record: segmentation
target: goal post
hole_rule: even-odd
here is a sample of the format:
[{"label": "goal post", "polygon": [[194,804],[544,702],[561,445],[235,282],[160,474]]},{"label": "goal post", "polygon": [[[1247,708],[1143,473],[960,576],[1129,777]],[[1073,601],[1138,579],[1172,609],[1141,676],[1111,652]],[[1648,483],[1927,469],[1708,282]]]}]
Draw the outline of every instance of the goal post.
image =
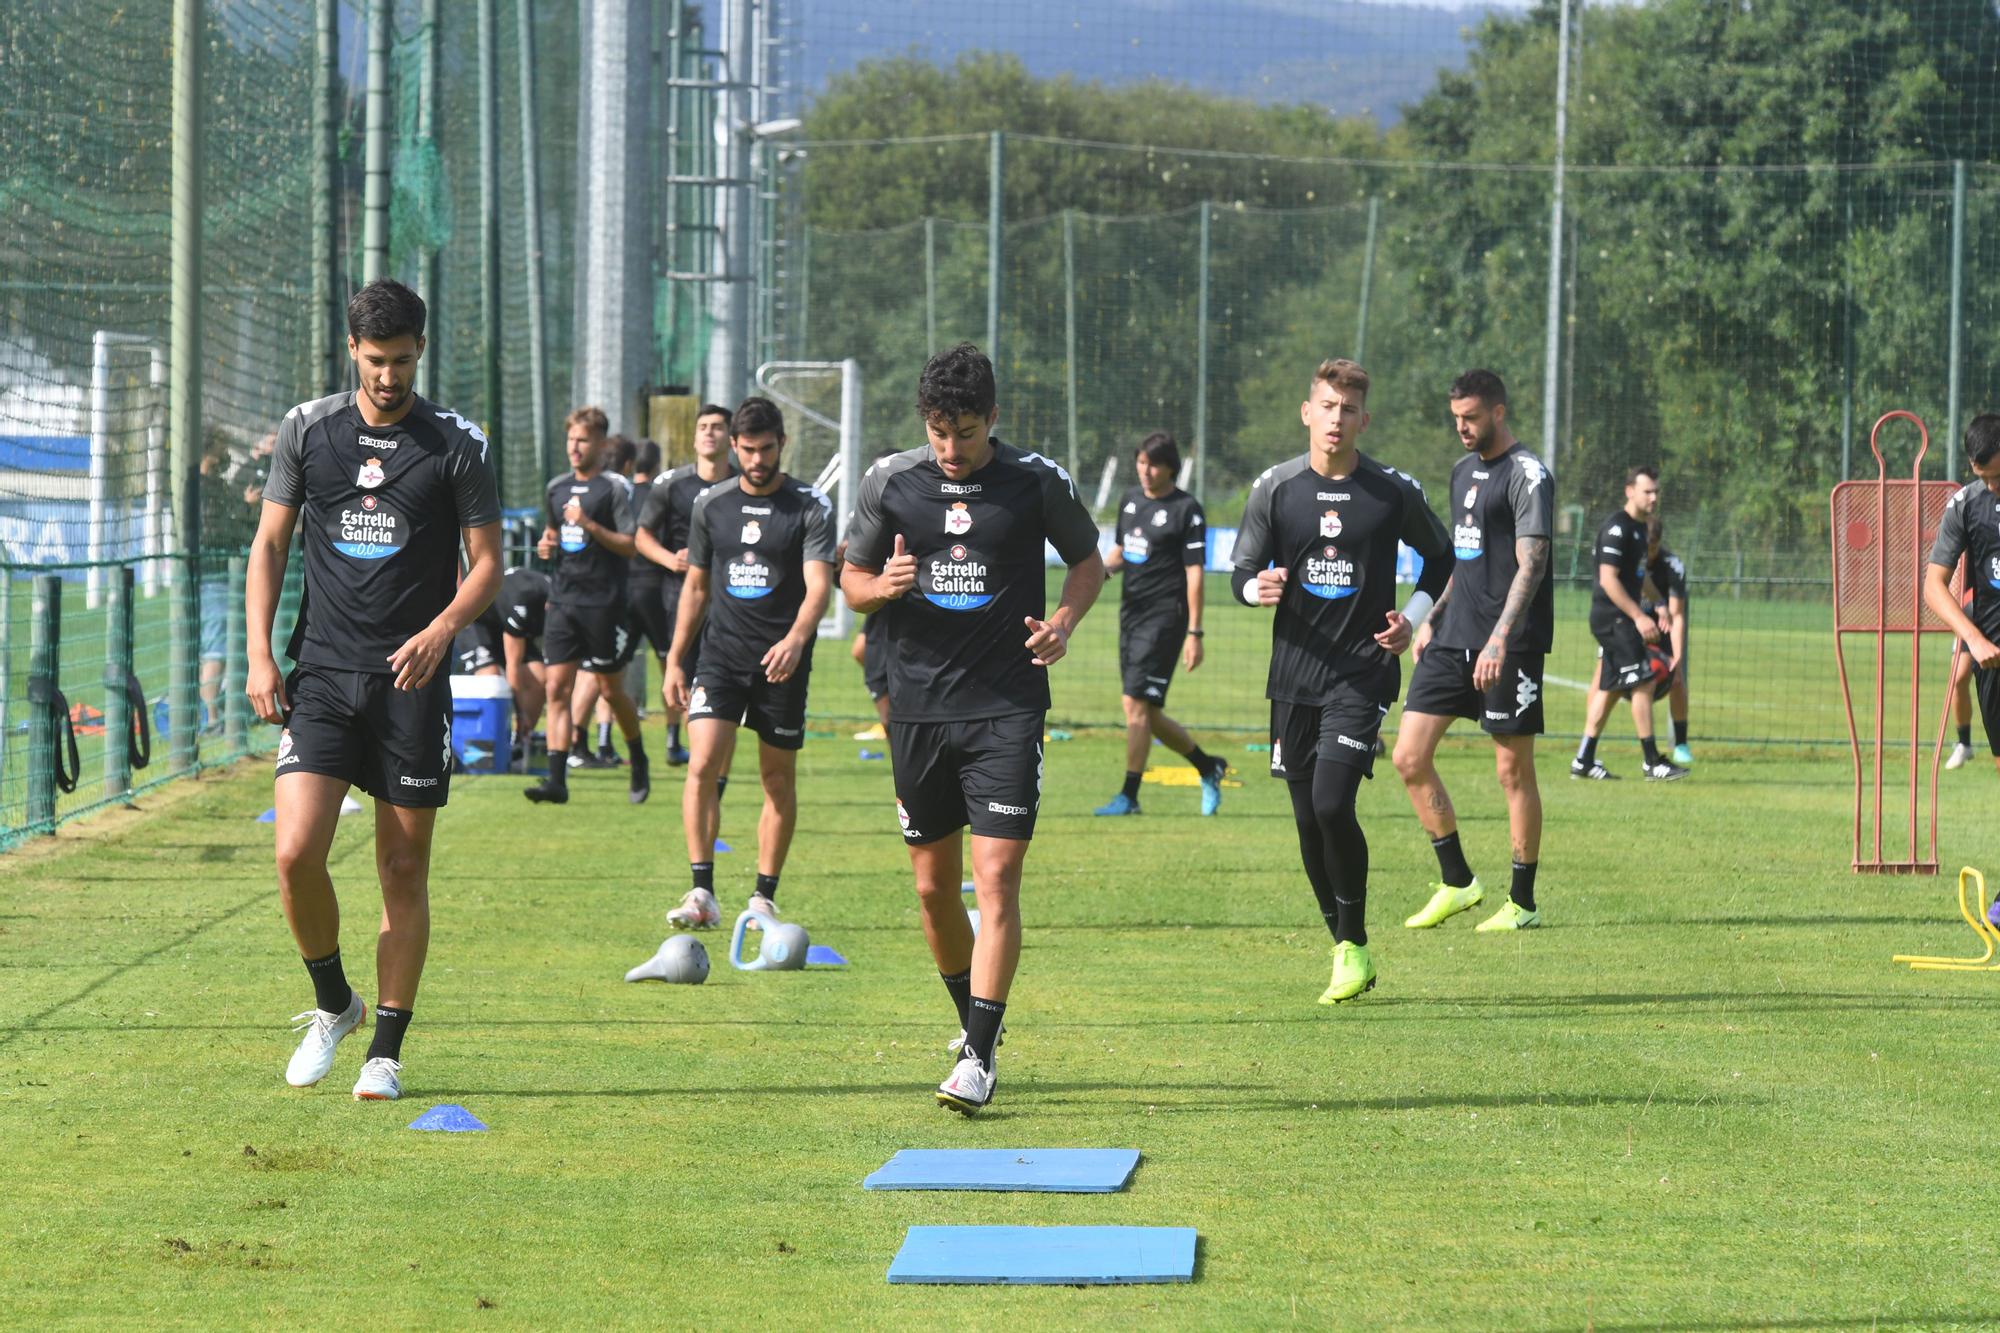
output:
[{"label": "goal post", "polygon": [[[758,390],[776,402],[789,418],[785,471],[795,477],[809,479],[832,501],[837,544],[846,541],[861,473],[863,382],[859,360],[850,358],[839,361],[770,361],[757,366],[754,377]],[[839,591],[837,569],[834,590],[819,632],[825,637],[846,638],[851,632],[853,617]]]}]

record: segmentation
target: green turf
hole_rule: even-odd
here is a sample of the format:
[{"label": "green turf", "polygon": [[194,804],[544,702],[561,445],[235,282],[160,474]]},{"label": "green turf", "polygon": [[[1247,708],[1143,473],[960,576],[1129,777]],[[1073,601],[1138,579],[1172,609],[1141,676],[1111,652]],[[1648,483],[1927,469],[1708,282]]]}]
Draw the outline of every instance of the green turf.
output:
[{"label": "green turf", "polygon": [[[287,1016],[311,1002],[271,888],[268,774],[255,766],[145,801],[157,814],[66,829],[61,844],[0,860],[0,1308],[12,1324],[714,1326],[1699,1328],[1992,1326],[1999,1211],[1985,1194],[1996,1105],[1991,1023],[2000,977],[1907,973],[1891,952],[1960,950],[1942,880],[1857,879],[1846,870],[1845,758],[1797,762],[1702,749],[1696,776],[1677,787],[1569,783],[1551,745],[1542,897],[1550,929],[1513,938],[1475,937],[1470,914],[1422,935],[1397,924],[1422,901],[1432,858],[1388,767],[1362,798],[1373,845],[1377,992],[1337,1011],[1318,1007],[1328,945],[1297,864],[1283,793],[1235,741],[1244,781],[1216,820],[1194,819],[1194,790],[1146,787],[1146,816],[1109,824],[1086,813],[1116,786],[1117,744],[1101,735],[1054,746],[1026,895],[1027,942],[994,1109],[969,1123],[932,1104],[955,1023],[921,942],[883,765],[830,738],[804,752],[802,832],[780,903],[853,965],[804,975],[715,974],[703,988],[624,985],[621,972],[651,953],[685,874],[670,787],[634,811],[616,775],[580,774],[566,810],[527,808],[513,779],[460,780],[435,852],[435,936],[399,1105],[357,1105],[346,1096],[362,1051],[352,1042],[318,1091],[283,1087]],[[1200,1229],[1199,1280],[1186,1287],[1098,1289],[889,1288],[883,1272],[911,1223],[1151,1223]],[[858,1182],[899,1147],[1135,1146],[1145,1159],[1128,1193],[1090,1197],[864,1194]],[[1483,741],[1447,751],[1474,866],[1504,881],[1504,838]],[[370,996],[371,861],[365,815],[342,827],[333,865],[347,904],[346,955]],[[1984,764],[1946,777],[1944,857],[1998,869]],[[732,908],[749,889],[754,794],[744,781],[728,797],[719,881]],[[401,1127],[437,1102],[461,1102],[493,1126],[485,1135],[420,1135]]]}]

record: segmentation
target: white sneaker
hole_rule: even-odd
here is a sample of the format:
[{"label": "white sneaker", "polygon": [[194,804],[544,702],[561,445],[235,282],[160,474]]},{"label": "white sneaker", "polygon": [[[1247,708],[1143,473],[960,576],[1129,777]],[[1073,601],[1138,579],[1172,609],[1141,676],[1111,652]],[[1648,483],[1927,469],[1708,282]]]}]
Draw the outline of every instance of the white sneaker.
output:
[{"label": "white sneaker", "polygon": [[[773,900],[763,894],[759,893],[751,895],[746,908],[751,912],[758,913],[776,922],[779,918],[779,913]],[[748,929],[761,929],[759,923],[753,919]]]},{"label": "white sneaker", "polygon": [[[947,1053],[955,1059],[960,1056],[967,1038],[966,1030],[961,1028],[956,1038],[947,1045]],[[1006,1028],[1003,1023],[996,1038],[995,1047],[1003,1046]]]},{"label": "white sneaker", "polygon": [[678,907],[670,910],[667,915],[667,923],[671,926],[687,929],[707,929],[719,926],[721,919],[719,906],[713,893],[707,889],[694,888],[689,890]]},{"label": "white sneaker", "polygon": [[951,1074],[939,1087],[936,1094],[938,1103],[945,1108],[970,1116],[989,1103],[996,1088],[997,1080],[994,1074],[975,1058],[968,1056],[958,1061]]},{"label": "white sneaker", "polygon": [[1965,765],[1972,756],[1971,747],[1963,743],[1955,743],[1944,764],[1945,769],[1954,770]]},{"label": "white sneaker", "polygon": [[293,1016],[294,1031],[303,1031],[305,1035],[288,1062],[285,1080],[293,1087],[310,1087],[323,1079],[330,1070],[338,1043],[362,1024],[366,1015],[366,1005],[358,994],[353,993],[347,1009],[337,1015],[315,1008]]},{"label": "white sneaker", "polygon": [[400,1094],[399,1074],[402,1067],[399,1061],[386,1057],[375,1057],[366,1061],[353,1088],[353,1097],[357,1100],[397,1100]]}]

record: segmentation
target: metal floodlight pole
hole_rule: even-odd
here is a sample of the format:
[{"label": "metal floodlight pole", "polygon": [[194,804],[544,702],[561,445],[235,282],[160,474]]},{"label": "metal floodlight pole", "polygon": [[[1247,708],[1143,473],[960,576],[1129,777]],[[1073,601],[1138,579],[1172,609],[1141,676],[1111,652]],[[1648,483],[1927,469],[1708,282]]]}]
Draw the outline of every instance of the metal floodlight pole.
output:
[{"label": "metal floodlight pole", "polygon": [[479,119],[478,125],[481,208],[480,235],[483,357],[482,404],[485,432],[497,447],[491,450],[492,465],[500,495],[504,498],[504,460],[506,455],[502,393],[502,344],[501,311],[498,61],[496,0],[478,0],[477,21]]},{"label": "metal floodlight pole", "polygon": [[367,16],[368,64],[365,106],[363,284],[387,276],[388,241],[390,117],[389,90],[391,48],[392,0],[368,0]]},{"label": "metal floodlight pole", "polygon": [[538,482],[549,478],[555,471],[547,397],[548,376],[544,298],[544,272],[538,139],[539,118],[536,108],[536,69],[531,0],[517,0],[517,58],[519,69],[520,146],[524,204],[524,244],[530,371],[531,434]]},{"label": "metal floodlight pole", "polygon": [[[427,145],[434,141],[436,132],[436,107],[440,53],[439,34],[440,0],[422,0],[420,40],[419,91],[417,137]],[[439,250],[427,237],[419,259],[418,294],[427,303],[434,328],[441,285],[441,258]],[[418,364],[417,392],[434,401],[437,395],[439,357],[426,355]]]},{"label": "metal floodlight pole", "polygon": [[310,325],[311,389],[314,396],[333,392],[335,385],[335,246],[334,195],[337,165],[337,142],[334,106],[338,52],[337,27],[337,0],[316,0],[316,49],[313,86],[313,129],[314,141],[311,200],[311,286]]},{"label": "metal floodlight pole", "polygon": [[997,369],[999,360],[999,335],[1002,299],[1004,132],[994,130],[989,137],[988,289],[987,294],[986,353]]},{"label": "metal floodlight pole", "polygon": [[712,321],[705,393],[712,400],[731,403],[745,394],[749,379],[748,354],[751,343],[752,217],[754,186],[751,178],[754,111],[752,92],[756,54],[754,0],[727,0],[723,7],[723,76],[714,105],[715,175],[712,179],[716,229],[712,252],[710,306]]},{"label": "metal floodlight pole", "polygon": [[928,216],[924,220],[924,246],[926,345],[927,356],[935,354],[937,347],[935,289],[936,276],[935,219]]},{"label": "metal floodlight pole", "polygon": [[1077,388],[1076,356],[1077,352],[1076,325],[1075,252],[1074,210],[1063,210],[1063,231],[1065,294],[1065,354],[1067,463],[1072,479],[1076,476],[1078,467]]},{"label": "metal floodlight pole", "polygon": [[1204,199],[1199,206],[1199,238],[1196,348],[1197,352],[1194,436],[1194,493],[1197,499],[1205,501],[1205,471],[1209,406],[1209,321],[1211,274],[1211,203]]},{"label": "metal floodlight pole", "polygon": [[1950,317],[1948,340],[1948,397],[1945,477],[1949,480],[1958,480],[1958,448],[1960,440],[1964,271],[1965,223],[1967,188],[1967,162],[1961,158],[1953,162]]},{"label": "metal floodlight pole", "polygon": [[1549,232],[1550,257],[1548,274],[1542,407],[1543,425],[1542,461],[1553,469],[1556,455],[1559,340],[1562,311],[1562,261],[1571,8],[1572,0],[1559,0],[1559,43],[1555,97],[1555,135],[1551,214]]},{"label": "metal floodlight pole", "polygon": [[205,0],[174,0],[171,168],[169,466],[175,535],[188,567],[174,595],[170,623],[169,697],[172,722],[172,769],[191,769],[196,761],[199,548],[201,543],[198,467],[202,429],[201,367],[202,363],[203,90],[202,55],[206,43]]},{"label": "metal floodlight pole", "polygon": [[1365,364],[1365,352],[1371,305],[1373,269],[1376,255],[1380,204],[1379,196],[1371,195],[1368,200],[1363,262],[1360,284],[1357,324],[1353,355],[1355,361]]}]

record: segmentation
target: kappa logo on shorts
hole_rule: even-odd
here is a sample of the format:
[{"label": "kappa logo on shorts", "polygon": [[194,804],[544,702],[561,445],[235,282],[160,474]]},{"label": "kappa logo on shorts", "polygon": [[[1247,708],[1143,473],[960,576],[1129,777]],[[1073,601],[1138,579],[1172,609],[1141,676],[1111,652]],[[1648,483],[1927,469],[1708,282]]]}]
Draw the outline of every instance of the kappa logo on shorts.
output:
[{"label": "kappa logo on shorts", "polygon": [[399,779],[400,785],[413,788],[432,788],[439,785],[440,779],[436,778],[418,778],[403,774]]},{"label": "kappa logo on shorts", "polygon": [[1273,736],[1271,744],[1271,768],[1274,773],[1280,773],[1284,771],[1281,740]]},{"label": "kappa logo on shorts", "polygon": [[1364,752],[1370,751],[1372,747],[1368,743],[1343,735],[1337,735],[1336,743],[1345,747]]},{"label": "kappa logo on shorts", "polygon": [[1514,716],[1519,717],[1537,701],[1540,691],[1540,684],[1524,671],[1517,671],[1516,709]]},{"label": "kappa logo on shorts", "polygon": [[443,738],[441,759],[445,771],[449,771],[453,761],[453,750],[451,736],[451,721],[448,713],[444,720]]},{"label": "kappa logo on shorts", "polygon": [[992,802],[987,802],[987,808],[989,812],[1007,816],[1024,817],[1030,813],[1029,809],[1025,807]]},{"label": "kappa logo on shorts", "polygon": [[287,728],[282,731],[277,753],[275,767],[280,769],[288,765],[300,762],[300,757],[294,750],[295,743],[291,732]]}]

